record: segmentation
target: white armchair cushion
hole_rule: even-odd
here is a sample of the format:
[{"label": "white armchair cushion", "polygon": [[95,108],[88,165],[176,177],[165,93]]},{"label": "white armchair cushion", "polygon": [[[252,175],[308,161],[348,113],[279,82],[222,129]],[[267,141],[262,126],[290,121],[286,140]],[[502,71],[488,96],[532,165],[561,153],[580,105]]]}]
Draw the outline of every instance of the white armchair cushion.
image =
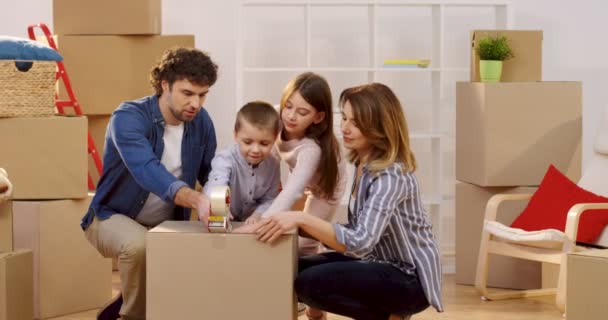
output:
[{"label": "white armchair cushion", "polygon": [[498,240],[523,245],[542,248],[557,249],[561,248],[566,239],[565,233],[559,230],[553,229],[548,229],[537,231],[526,231],[521,229],[509,227],[495,221],[484,221],[484,229],[491,234]]}]

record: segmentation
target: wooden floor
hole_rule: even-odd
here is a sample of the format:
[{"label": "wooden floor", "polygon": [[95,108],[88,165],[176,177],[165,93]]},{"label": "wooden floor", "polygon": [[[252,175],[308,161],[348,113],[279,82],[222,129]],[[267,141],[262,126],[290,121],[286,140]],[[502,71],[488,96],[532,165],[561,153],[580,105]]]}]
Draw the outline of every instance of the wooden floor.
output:
[{"label": "wooden floor", "polygon": [[[444,300],[446,312],[442,313],[438,313],[432,309],[428,309],[424,312],[413,316],[411,320],[433,320],[437,319],[448,320],[510,320],[514,319],[521,320],[563,320],[561,314],[554,305],[554,296],[550,296],[539,298],[519,299],[496,301],[481,301],[479,296],[471,286],[455,285],[453,276],[448,275],[444,277]],[[54,318],[51,320],[95,320],[96,310],[92,310],[86,312]],[[115,295],[118,291],[119,278],[115,272],[113,290]],[[333,315],[329,315],[328,320],[341,320],[350,319],[341,316]],[[297,320],[305,320],[306,316],[300,316]]]}]

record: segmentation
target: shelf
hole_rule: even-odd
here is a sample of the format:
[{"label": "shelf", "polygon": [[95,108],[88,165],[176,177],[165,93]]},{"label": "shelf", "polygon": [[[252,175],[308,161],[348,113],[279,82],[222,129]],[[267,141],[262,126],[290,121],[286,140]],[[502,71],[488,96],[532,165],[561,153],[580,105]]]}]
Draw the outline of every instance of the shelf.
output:
[{"label": "shelf", "polygon": [[[411,132],[409,136],[412,140],[416,139],[417,140],[422,140],[426,139],[433,140],[437,140],[448,137],[446,136],[448,135],[441,133],[435,133],[415,132]],[[341,139],[342,135],[340,131],[339,130],[335,130],[334,132],[336,136],[336,138]],[[335,115],[339,115],[339,113],[334,113]],[[336,126],[336,123],[333,124]]]},{"label": "shelf", "polygon": [[244,72],[250,73],[257,72],[303,72],[307,71],[320,72],[468,72],[470,68],[416,68],[378,67],[281,67],[277,68],[267,67],[250,67],[244,68]]},{"label": "shelf", "polygon": [[440,139],[446,137],[446,135],[439,133],[422,133],[412,132],[410,135],[410,139]]},{"label": "shelf", "polygon": [[343,1],[335,0],[331,1],[317,0],[310,0],[306,1],[243,1],[243,6],[281,6],[285,7],[296,6],[368,6],[372,5],[385,6],[435,6],[439,5],[448,6],[477,6],[481,7],[509,5],[511,1],[501,0],[485,0],[479,1],[471,0],[467,1],[457,0],[436,0],[432,1],[416,0],[371,0],[359,1],[347,0]]},{"label": "shelf", "polygon": [[[457,13],[463,8],[475,8],[484,22],[489,14],[485,8],[492,8],[494,21],[489,28],[502,29],[511,29],[513,24],[511,0],[243,0],[239,9],[241,15],[249,13],[272,19],[280,15],[282,24],[286,18],[274,9],[297,16],[302,25],[301,42],[296,42],[303,58],[276,60],[261,55],[255,59],[244,59],[247,49],[245,45],[250,38],[242,36],[242,32],[248,29],[239,24],[236,55],[237,83],[236,87],[238,105],[242,105],[246,86],[268,82],[270,86],[277,86],[275,82],[296,74],[309,71],[324,74],[335,83],[329,83],[333,90],[339,91],[345,87],[384,80],[399,95],[425,94],[423,102],[407,108],[415,108],[424,123],[417,126],[418,131],[411,131],[409,137],[412,144],[423,149],[425,162],[419,164],[424,167],[418,178],[421,188],[421,201],[431,217],[439,243],[444,246],[442,238],[446,228],[443,224],[445,210],[456,210],[444,204],[449,201],[454,201],[453,196],[444,195],[445,186],[454,181],[451,175],[446,175],[444,161],[454,161],[445,153],[452,145],[453,134],[451,126],[443,127],[454,117],[455,96],[449,93],[456,78],[461,78],[471,72],[464,60],[451,60],[453,53],[464,55],[470,53],[470,44],[461,32],[452,32],[449,21],[453,20],[463,25],[459,15],[450,15],[452,11]],[[317,41],[335,41],[333,33],[321,39],[316,24],[320,23],[324,29],[334,16],[340,24],[343,11],[346,17],[356,14],[357,19],[365,16],[367,29],[366,36],[356,42],[350,41],[358,35],[341,23],[340,27],[350,46],[356,45],[356,50],[331,52],[326,58],[322,47],[318,48]],[[407,66],[383,66],[386,59],[405,59],[423,58],[432,60],[428,68],[414,68]],[[401,44],[391,44],[390,41],[412,41],[424,36],[423,45],[430,44],[430,51],[406,49],[412,47]],[[419,24],[428,25],[425,30],[418,30],[404,22],[411,13]],[[339,142],[343,145],[340,129],[340,113],[334,112],[334,129]],[[270,36],[276,31],[265,24],[261,31]],[[462,44],[458,52],[449,47],[456,39]],[[254,98],[263,93],[247,92],[247,99]],[[280,88],[274,88],[275,93],[265,93],[270,97],[276,97]],[[352,54],[361,59],[340,59]],[[407,37],[400,37],[404,23]],[[343,205],[347,205],[347,195],[340,200]],[[357,32],[361,31],[361,22],[357,20]],[[451,221],[448,230],[455,228]],[[448,169],[452,170],[453,164],[447,164]],[[332,43],[337,49],[340,43]],[[430,89],[431,97],[425,96]],[[352,174],[353,169],[350,165],[348,170]],[[361,46],[366,41],[368,46]]]},{"label": "shelf", "polygon": [[443,201],[442,197],[440,196],[435,195],[425,196],[423,194],[422,199],[422,201],[424,205],[430,205],[432,206],[437,205],[441,205]]}]

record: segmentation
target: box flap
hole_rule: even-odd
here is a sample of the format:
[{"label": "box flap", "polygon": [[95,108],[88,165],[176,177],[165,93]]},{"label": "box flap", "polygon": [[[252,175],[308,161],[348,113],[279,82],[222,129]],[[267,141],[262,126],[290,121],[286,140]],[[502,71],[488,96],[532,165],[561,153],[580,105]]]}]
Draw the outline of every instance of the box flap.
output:
[{"label": "box flap", "polygon": [[198,221],[166,221],[148,231],[150,233],[173,233],[177,232],[184,233],[208,233],[202,222]]}]

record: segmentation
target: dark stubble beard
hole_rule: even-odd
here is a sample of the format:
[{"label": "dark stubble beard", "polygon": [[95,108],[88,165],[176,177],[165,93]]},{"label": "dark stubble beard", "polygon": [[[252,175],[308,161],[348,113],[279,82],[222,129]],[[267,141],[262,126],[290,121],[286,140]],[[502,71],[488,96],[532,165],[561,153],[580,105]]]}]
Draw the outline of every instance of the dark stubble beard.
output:
[{"label": "dark stubble beard", "polygon": [[189,122],[193,120],[194,120],[195,117],[194,117],[190,119],[184,117],[183,114],[178,111],[171,106],[170,105],[169,109],[173,116],[177,119],[183,122]]}]

